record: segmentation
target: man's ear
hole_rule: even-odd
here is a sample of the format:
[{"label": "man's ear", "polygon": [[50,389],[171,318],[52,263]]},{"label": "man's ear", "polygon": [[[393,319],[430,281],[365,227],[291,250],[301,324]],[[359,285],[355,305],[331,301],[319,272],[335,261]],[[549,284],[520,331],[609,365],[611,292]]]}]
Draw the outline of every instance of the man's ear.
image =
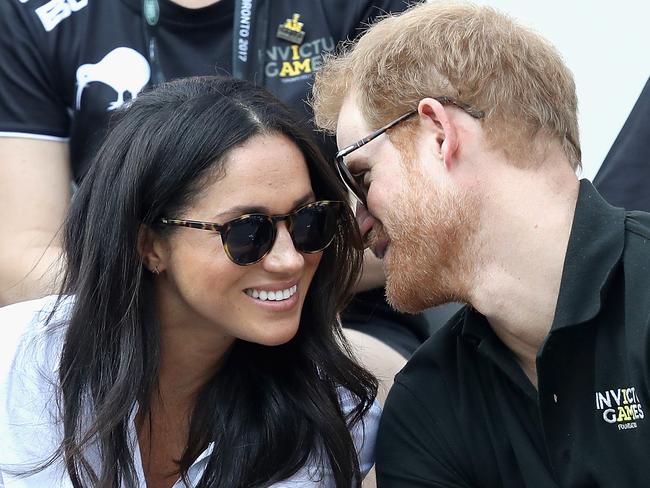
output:
[{"label": "man's ear", "polygon": [[152,228],[145,224],[141,224],[138,231],[137,250],[146,268],[153,273],[157,275],[164,271],[166,267],[165,250],[161,238]]},{"label": "man's ear", "polygon": [[435,150],[440,158],[444,163],[447,169],[450,169],[453,163],[453,158],[458,148],[458,142],[456,129],[445,108],[439,101],[433,98],[423,98],[418,105],[418,114],[421,120],[425,122],[425,126],[433,132],[435,144]]}]

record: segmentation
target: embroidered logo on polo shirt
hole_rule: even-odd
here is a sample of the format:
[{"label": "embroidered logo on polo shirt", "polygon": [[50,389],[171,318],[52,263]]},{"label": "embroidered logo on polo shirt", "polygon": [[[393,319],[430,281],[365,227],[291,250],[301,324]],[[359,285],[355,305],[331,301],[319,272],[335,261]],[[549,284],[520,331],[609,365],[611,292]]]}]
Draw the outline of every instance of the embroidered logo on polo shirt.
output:
[{"label": "embroidered logo on polo shirt", "polygon": [[616,424],[619,430],[633,429],[637,428],[637,420],[644,420],[644,412],[640,401],[634,387],[620,388],[607,390],[595,393],[596,410],[602,412],[603,421],[609,424]]}]

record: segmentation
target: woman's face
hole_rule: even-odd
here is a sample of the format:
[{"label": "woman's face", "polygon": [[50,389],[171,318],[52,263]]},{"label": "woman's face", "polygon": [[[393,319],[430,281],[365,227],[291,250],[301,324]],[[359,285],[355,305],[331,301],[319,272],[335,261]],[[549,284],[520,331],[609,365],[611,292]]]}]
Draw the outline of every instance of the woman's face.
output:
[{"label": "woman's face", "polygon": [[[180,227],[168,237],[156,242],[160,257],[156,282],[161,326],[180,327],[190,335],[195,331],[202,337],[216,337],[226,341],[240,339],[264,345],[278,345],[289,341],[297,332],[302,308],[309,286],[323,253],[303,254],[295,249],[284,220],[277,224],[277,237],[272,249],[260,262],[247,266],[235,265],[225,253],[220,235],[214,232]],[[296,145],[283,135],[261,135],[253,138],[229,154],[225,164],[225,177],[209,183],[182,215],[169,217],[212,222],[221,224],[247,213],[285,214],[304,204],[315,200],[305,159]],[[271,293],[283,293],[281,300],[269,300]]]}]

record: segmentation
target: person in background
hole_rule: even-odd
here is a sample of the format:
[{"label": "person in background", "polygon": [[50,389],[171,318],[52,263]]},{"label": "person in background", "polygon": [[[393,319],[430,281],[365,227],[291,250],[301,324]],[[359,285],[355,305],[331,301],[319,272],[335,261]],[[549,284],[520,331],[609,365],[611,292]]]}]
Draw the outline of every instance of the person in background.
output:
[{"label": "person in background", "polygon": [[630,210],[641,210],[650,213],[650,193],[648,189],[650,185],[650,79],[649,79],[627,120],[594,179],[594,185],[611,205],[619,206]]},{"label": "person in background", "polygon": [[[60,269],[60,228],[71,197],[71,180],[78,184],[88,170],[89,163],[103,137],[113,111],[145,90],[166,80],[195,75],[228,74],[263,85],[298,112],[300,123],[312,128],[312,115],[306,100],[315,73],[320,68],[324,55],[333,51],[339,42],[357,36],[365,25],[378,15],[407,8],[406,0],[322,0],[305,2],[294,0],[34,0],[8,0],[0,3],[0,222],[0,305],[50,293]],[[381,350],[375,352],[397,367],[428,337],[428,325],[423,315],[411,316],[392,311],[384,301],[384,274],[380,263],[368,255],[362,278],[355,288],[358,293],[343,315],[344,325],[356,329],[355,337],[373,336]],[[329,138],[319,138],[327,157],[333,158],[335,146]]]},{"label": "person in background", "polygon": [[466,487],[645,486],[650,478],[646,452],[650,441],[650,347],[650,214],[609,206],[589,181],[576,178],[581,156],[574,79],[556,50],[543,38],[489,7],[449,2],[431,2],[378,22],[343,54],[328,61],[316,76],[313,101],[317,124],[337,135],[339,173],[358,198],[357,219],[368,246],[385,262],[388,301],[399,310],[413,312],[453,300],[468,304],[419,348],[396,378],[381,417],[376,452],[378,487]]},{"label": "person in background", "polygon": [[347,488],[358,485],[370,468],[379,414],[376,380],[348,355],[337,316],[360,272],[362,250],[345,189],[291,111],[265,90],[244,81],[214,77],[196,77],[165,83],[116,111],[115,122],[73,200],[64,231],[66,273],[60,294],[0,308],[0,335],[5,352],[0,359],[0,485],[27,487],[107,487],[310,486]]}]

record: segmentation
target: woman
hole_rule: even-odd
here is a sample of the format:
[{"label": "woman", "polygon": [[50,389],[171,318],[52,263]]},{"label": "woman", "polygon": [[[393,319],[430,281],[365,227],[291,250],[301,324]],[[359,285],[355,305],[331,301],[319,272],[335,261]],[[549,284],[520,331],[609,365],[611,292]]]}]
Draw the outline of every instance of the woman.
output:
[{"label": "woman", "polygon": [[241,81],[219,78],[194,78],[169,83],[137,98],[117,118],[73,201],[65,227],[66,276],[61,295],[0,309],[2,341],[7,351],[0,363],[0,473],[9,486],[150,487],[356,486],[370,466],[379,409],[373,403],[377,386],[372,376],[348,358],[336,316],[358,274],[361,259],[354,220],[337,179],[289,111],[264,90]]}]

